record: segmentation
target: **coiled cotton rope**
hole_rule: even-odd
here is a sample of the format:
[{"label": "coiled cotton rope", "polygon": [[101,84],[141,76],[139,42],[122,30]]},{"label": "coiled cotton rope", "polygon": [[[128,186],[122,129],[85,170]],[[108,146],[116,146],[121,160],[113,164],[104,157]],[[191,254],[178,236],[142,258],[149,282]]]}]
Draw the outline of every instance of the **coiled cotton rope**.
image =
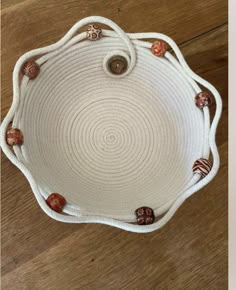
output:
[{"label": "coiled cotton rope", "polygon": [[[133,232],[150,232],[160,228],[169,220],[184,201],[195,192],[211,181],[216,174],[219,167],[219,158],[215,140],[216,129],[221,113],[222,107],[220,95],[212,85],[191,71],[174,41],[165,35],[158,33],[148,33],[126,34],[112,21],[103,17],[93,16],[84,19],[75,24],[61,40],[50,46],[33,50],[23,55],[16,64],[13,74],[13,85],[14,93],[12,105],[1,126],[1,146],[7,157],[21,170],[28,180],[40,206],[49,216],[57,220],[70,223],[102,223]],[[207,106],[202,111],[194,105],[194,98],[201,90],[198,84],[210,90],[216,101],[216,111],[211,125]],[[134,209],[145,205],[152,207],[156,216],[166,214],[151,225],[141,226],[135,224]],[[76,35],[79,28],[94,22],[104,23],[115,31],[103,30],[103,38],[95,42],[86,40],[87,36],[85,32]],[[21,147],[13,146],[14,154],[6,143],[5,138],[7,127],[12,120],[14,127],[20,128],[24,135],[24,143]],[[109,58],[118,54],[127,59],[128,69],[122,76],[113,76],[107,69],[106,63]],[[150,52],[151,43],[139,39],[161,38],[173,49],[176,59],[168,51],[163,58],[156,57]],[[40,68],[40,73],[36,79],[31,82],[25,75],[20,82],[20,70],[25,61],[40,56],[36,61]],[[202,180],[198,174],[193,174],[192,167],[195,160],[209,157],[210,151],[213,158],[213,165],[209,174]],[[48,207],[45,200],[51,192],[58,192],[66,197],[67,203],[61,215]]]}]

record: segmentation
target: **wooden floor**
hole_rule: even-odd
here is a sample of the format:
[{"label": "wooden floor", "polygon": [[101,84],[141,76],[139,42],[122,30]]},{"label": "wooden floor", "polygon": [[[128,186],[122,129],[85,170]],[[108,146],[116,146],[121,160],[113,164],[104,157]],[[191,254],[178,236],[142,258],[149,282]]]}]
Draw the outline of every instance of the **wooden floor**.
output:
[{"label": "wooden floor", "polygon": [[227,114],[228,110],[227,99],[227,28],[227,0],[158,0],[112,0],[108,1],[100,0],[2,0],[2,120],[6,114],[12,101],[12,70],[17,59],[26,51],[54,43],[78,20],[88,15],[100,15],[113,19],[127,32],[141,32],[156,31],[165,33],[174,39],[180,46],[190,66],[200,75],[214,84],[222,95],[224,107],[217,134],[217,138],[221,159],[221,166],[218,175],[210,184],[190,198],[178,211],[170,222],[160,231],[143,235],[130,233],[103,225],[73,225],[56,222],[45,215],[39,207],[24,176],[2,155],[2,289],[13,290],[61,289],[65,290],[82,289],[108,289],[213,290],[227,290],[227,197]]}]

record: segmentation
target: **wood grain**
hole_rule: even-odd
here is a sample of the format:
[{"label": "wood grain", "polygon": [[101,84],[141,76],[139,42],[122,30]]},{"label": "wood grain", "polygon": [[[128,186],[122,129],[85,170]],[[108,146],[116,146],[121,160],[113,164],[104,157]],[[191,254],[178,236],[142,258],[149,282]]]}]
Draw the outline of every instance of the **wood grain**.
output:
[{"label": "wood grain", "polygon": [[172,0],[159,0],[157,5],[156,0],[138,0],[140,1],[128,0],[109,1],[101,0],[79,1],[39,0],[27,0],[23,1],[9,0],[2,1],[3,8],[2,15],[2,43],[4,43],[2,50],[2,79],[2,94],[4,94],[4,101],[2,105],[2,117],[4,117],[11,103],[12,97],[12,87],[10,86],[14,64],[23,53],[34,48],[48,45],[56,41],[63,36],[72,25],[81,18],[91,15],[99,15],[107,17],[113,20],[123,28],[126,32],[138,32],[159,31],[173,37],[178,44],[186,41],[227,22],[227,1],[217,0],[200,1]]},{"label": "wood grain", "polygon": [[190,198],[178,211],[170,222],[160,231],[144,235],[130,233],[102,225],[77,225],[63,224],[50,219],[40,210],[27,182],[21,173],[2,154],[2,289],[12,290],[63,289],[156,289],[227,290],[227,176],[228,172],[227,121],[228,104],[227,99],[228,92],[227,59],[227,1],[218,0],[180,1],[129,0],[125,1],[102,1],[20,0],[4,0],[2,7],[2,119],[8,111],[12,98],[12,70],[18,57],[28,50],[55,42],[79,19],[89,15],[101,15],[111,18],[127,31],[133,32],[150,31],[160,31],[174,38],[180,46],[190,66],[199,74],[214,84],[222,95],[224,107],[218,130],[217,137],[221,159],[221,168],[216,178],[208,185]]}]

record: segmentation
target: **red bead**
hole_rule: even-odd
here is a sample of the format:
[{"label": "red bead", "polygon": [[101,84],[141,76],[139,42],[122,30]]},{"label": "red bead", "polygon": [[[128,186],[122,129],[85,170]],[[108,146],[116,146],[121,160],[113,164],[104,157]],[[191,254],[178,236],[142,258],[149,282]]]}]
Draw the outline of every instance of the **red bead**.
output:
[{"label": "red bead", "polygon": [[137,219],[137,223],[140,225],[145,225],[152,224],[154,222],[155,218],[154,213],[152,209],[148,207],[139,207],[135,212]]},{"label": "red bead", "polygon": [[29,79],[35,79],[38,75],[40,71],[40,68],[38,64],[34,61],[27,61],[23,66],[22,70],[23,74],[29,77]]},{"label": "red bead", "polygon": [[212,104],[212,100],[211,95],[207,92],[200,92],[200,93],[196,95],[195,100],[196,105],[201,109],[206,106],[210,106]]},{"label": "red bead", "polygon": [[163,57],[165,54],[167,50],[167,46],[165,42],[161,40],[156,40],[158,41],[155,41],[151,47],[151,50],[154,55],[159,57]]},{"label": "red bead", "polygon": [[211,169],[211,165],[209,161],[207,159],[201,158],[197,160],[194,163],[193,167],[193,171],[194,173],[198,173],[202,175],[200,176],[203,178],[209,173]]},{"label": "red bead", "polygon": [[52,209],[57,212],[62,212],[62,210],[66,203],[66,199],[61,195],[57,193],[53,193],[49,195],[46,201],[47,205]]},{"label": "red bead", "polygon": [[7,144],[11,146],[16,145],[22,145],[23,143],[23,136],[20,130],[16,128],[11,128],[7,130],[6,137]]},{"label": "red bead", "polygon": [[88,39],[93,41],[95,40],[99,40],[102,36],[102,31],[100,27],[98,25],[94,24],[90,24],[87,29],[87,35]]},{"label": "red bead", "polygon": [[143,216],[139,216],[141,217],[137,217],[137,224],[140,225],[145,225],[146,223],[146,218]]}]

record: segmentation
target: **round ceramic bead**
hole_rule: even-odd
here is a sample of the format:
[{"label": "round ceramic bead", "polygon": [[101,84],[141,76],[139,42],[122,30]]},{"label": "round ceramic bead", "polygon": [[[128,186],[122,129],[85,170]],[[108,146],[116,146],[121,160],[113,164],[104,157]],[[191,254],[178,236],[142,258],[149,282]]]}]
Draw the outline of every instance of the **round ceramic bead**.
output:
[{"label": "round ceramic bead", "polygon": [[27,61],[23,66],[22,70],[23,74],[29,77],[29,79],[35,79],[38,75],[40,71],[40,68],[38,64],[34,61]]},{"label": "round ceramic bead", "polygon": [[87,35],[88,39],[93,41],[98,40],[102,37],[102,31],[100,27],[98,25],[94,24],[90,24],[87,29]]},{"label": "round ceramic bead", "polygon": [[209,173],[211,169],[211,165],[209,161],[207,159],[201,158],[197,160],[194,163],[193,167],[193,171],[194,173],[198,173],[202,175],[200,176],[203,178]]},{"label": "round ceramic bead", "polygon": [[148,207],[139,207],[135,212],[137,220],[137,224],[140,225],[145,225],[152,224],[154,222],[155,218],[154,213],[152,209]]},{"label": "round ceramic bead", "polygon": [[62,212],[62,210],[66,203],[66,199],[61,195],[58,193],[53,193],[49,195],[46,201],[47,205],[52,209],[57,212]]},{"label": "round ceramic bead", "polygon": [[159,57],[163,57],[165,54],[167,50],[167,46],[165,42],[161,40],[158,40],[154,42],[151,47],[151,50],[154,55]]},{"label": "round ceramic bead", "polygon": [[11,128],[7,130],[6,136],[7,144],[11,146],[16,145],[22,145],[23,143],[23,136],[20,130],[16,128]]},{"label": "round ceramic bead", "polygon": [[196,102],[197,107],[201,108],[201,109],[206,106],[210,106],[212,104],[212,100],[211,95],[207,92],[200,92],[200,93],[196,95],[195,100],[195,104]]}]

